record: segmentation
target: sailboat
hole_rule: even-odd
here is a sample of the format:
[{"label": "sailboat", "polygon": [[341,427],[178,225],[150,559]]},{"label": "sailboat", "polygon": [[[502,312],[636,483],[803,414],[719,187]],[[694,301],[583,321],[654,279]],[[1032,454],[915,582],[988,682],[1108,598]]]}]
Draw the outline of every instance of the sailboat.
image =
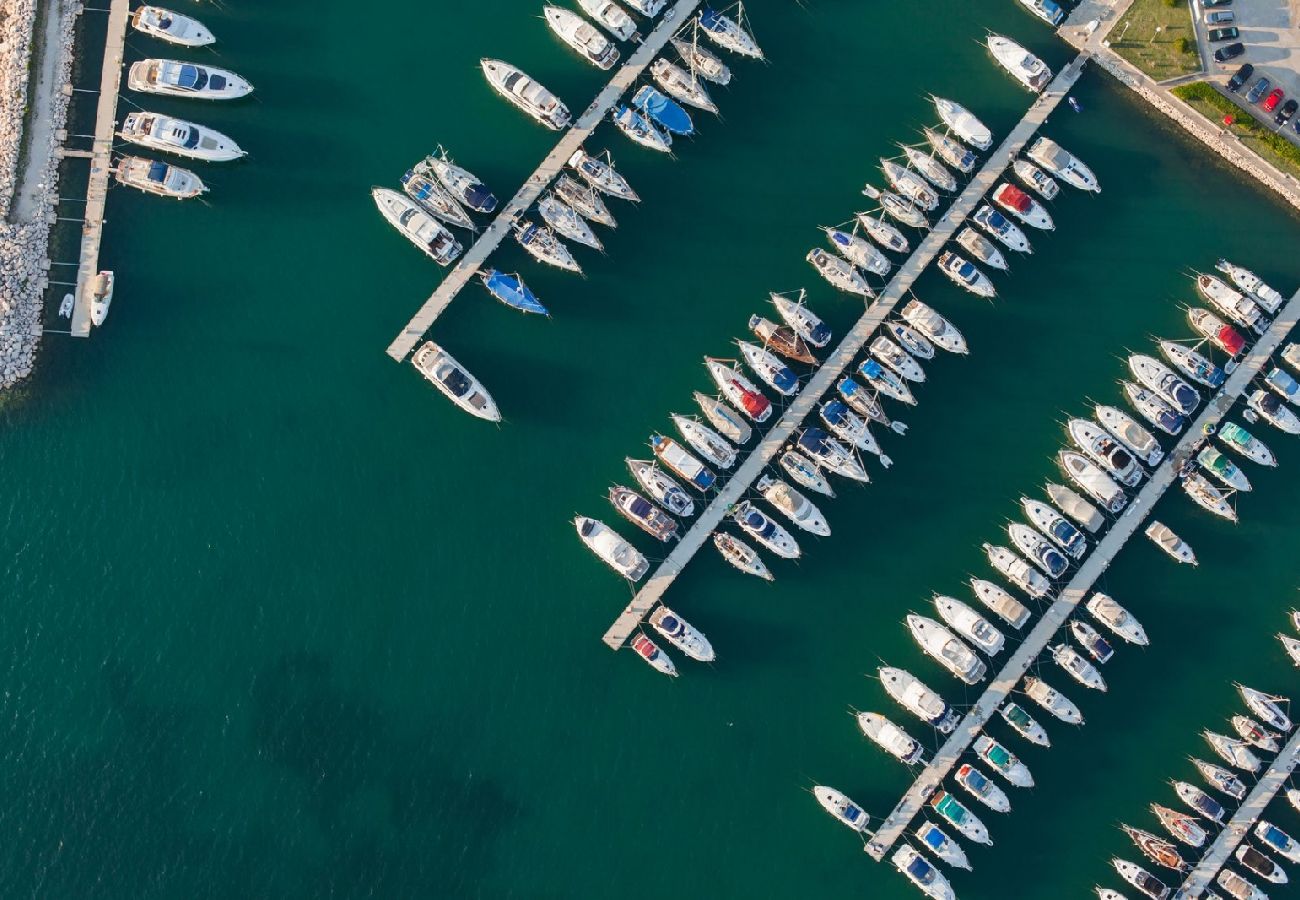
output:
[{"label": "sailboat", "polygon": [[724,532],[715,532],[712,536],[712,540],[717,550],[729,564],[741,571],[769,581],[773,581],[773,576],[757,552],[742,541]]},{"label": "sailboat", "polygon": [[965,174],[969,174],[973,170],[978,158],[975,153],[947,135],[926,126],[923,130],[924,136],[936,154],[945,162]]},{"label": "sailboat", "polygon": [[958,184],[956,177],[945,167],[943,163],[918,148],[901,143],[897,145],[912,166],[927,180],[938,189],[948,192],[956,191]]},{"label": "sailboat", "polygon": [[717,114],[718,108],[702,84],[690,73],[668,60],[661,57],[653,62],[650,67],[651,77],[666,93],[681,102],[702,110]]},{"label": "sailboat", "polygon": [[515,239],[525,251],[536,260],[563,270],[581,274],[582,269],[566,245],[556,237],[551,228],[538,225],[526,219],[516,222],[514,229]]},{"label": "sailboat", "polygon": [[694,38],[688,41],[674,36],[670,42],[690,71],[700,78],[725,86],[731,82],[731,72],[722,59],[701,44]]},{"label": "sailboat", "polygon": [[820,248],[814,248],[808,252],[806,259],[822,276],[831,285],[842,291],[868,298],[875,298],[875,293],[868,285],[862,273],[853,265],[843,258],[831,254]]},{"label": "sailboat", "polygon": [[[705,5],[698,15],[698,22],[701,31],[719,46],[743,56],[760,60],[764,58],[763,52],[749,31],[740,23],[714,10],[711,6]],[[737,17],[744,22],[743,4],[737,4]]]},{"label": "sailboat", "polygon": [[735,444],[745,444],[752,435],[752,430],[741,415],[717,397],[712,397],[695,390],[693,397],[707,420],[723,437]]},{"label": "sailboat", "polygon": [[624,177],[615,170],[606,153],[603,157],[593,156],[586,153],[584,149],[578,148],[567,161],[568,166],[572,169],[592,187],[607,194],[631,201],[639,201],[639,197]]},{"label": "sailboat", "polygon": [[734,364],[727,365],[721,360],[705,357],[706,367],[718,388],[729,402],[753,421],[759,423],[766,421],[770,416],[772,411],[771,403],[752,382],[747,379]]},{"label": "sailboat", "polygon": [[850,262],[874,274],[884,277],[890,272],[892,265],[887,257],[872,244],[863,238],[837,228],[822,226],[821,229],[827,236],[834,249]]},{"label": "sailboat", "polygon": [[549,316],[549,312],[529,289],[518,274],[506,274],[493,269],[488,269],[479,273],[479,277],[487,291],[495,298],[506,305],[523,312]]},{"label": "sailboat", "polygon": [[798,301],[793,301],[784,295],[774,292],[770,294],[770,299],[782,320],[810,345],[815,348],[823,348],[828,344],[832,336],[830,328],[804,304],[805,291],[800,290]]}]

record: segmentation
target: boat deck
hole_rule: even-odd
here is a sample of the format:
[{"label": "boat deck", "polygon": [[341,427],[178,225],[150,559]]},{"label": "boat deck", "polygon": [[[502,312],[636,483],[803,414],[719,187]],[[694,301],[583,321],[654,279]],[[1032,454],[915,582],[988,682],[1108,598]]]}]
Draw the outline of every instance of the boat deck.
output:
[{"label": "boat deck", "polygon": [[1076,82],[1088,57],[1081,53],[1056,76],[978,171],[873,302],[821,366],[813,372],[800,393],[789,403],[780,419],[742,463],[664,561],[656,569],[605,634],[603,641],[613,649],[620,649],[719,524],[729,508],[740,499],[793,434],[796,428],[812,413],[816,404],[850,365],[879,326],[905,297],[915,280],[945,246]]},{"label": "boat deck", "polygon": [[[998,709],[1125,544],[1138,532],[1158,500],[1177,480],[1177,471],[1183,461],[1193,456],[1208,424],[1216,427],[1300,319],[1300,291],[1296,292],[1213,398],[1190,425],[1162,464],[1153,471],[1151,476],[1005,664],[872,837],[865,850],[878,861],[883,858]],[[1295,747],[1295,737],[1281,756],[1287,757]]]},{"label": "boat deck", "polygon": [[678,0],[662,13],[655,28],[621,66],[588,107],[562,136],[557,144],[445,277],[435,290],[388,347],[387,352],[396,362],[403,362],[436,320],[510,232],[514,224],[564,169],[568,159],[581,147],[613,107],[660,52],[677,30],[692,16],[702,0]]}]

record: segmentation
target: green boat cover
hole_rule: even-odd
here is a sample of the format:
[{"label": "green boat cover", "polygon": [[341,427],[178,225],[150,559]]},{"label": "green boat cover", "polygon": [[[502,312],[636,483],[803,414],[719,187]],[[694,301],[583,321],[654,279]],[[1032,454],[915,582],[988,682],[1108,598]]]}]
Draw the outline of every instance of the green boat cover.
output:
[{"label": "green boat cover", "polygon": [[994,743],[988,750],[987,757],[994,765],[1001,769],[1009,768],[1014,758],[1002,745]]}]

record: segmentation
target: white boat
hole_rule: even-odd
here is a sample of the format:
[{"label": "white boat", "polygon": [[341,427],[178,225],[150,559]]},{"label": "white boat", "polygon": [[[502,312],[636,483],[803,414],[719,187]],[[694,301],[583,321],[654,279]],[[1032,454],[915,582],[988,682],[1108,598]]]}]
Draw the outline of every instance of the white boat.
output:
[{"label": "white boat", "polygon": [[721,58],[695,40],[688,41],[674,36],[670,42],[690,71],[698,77],[724,86],[730,83],[731,73]]},{"label": "white boat", "polygon": [[735,464],[737,457],[736,449],[716,432],[696,420],[674,413],[669,416],[681,435],[701,457],[714,465],[724,469],[729,469]]},{"label": "white boat", "polygon": [[826,786],[818,785],[813,788],[814,795],[825,811],[851,829],[860,833],[866,830],[869,824],[869,817],[862,809],[845,795],[837,790]]},{"label": "white boat", "polygon": [[898,194],[908,200],[920,209],[928,212],[937,209],[939,202],[939,196],[933,187],[916,172],[885,158],[880,159],[882,171],[886,179]]},{"label": "white boat", "polygon": [[916,886],[925,895],[933,900],[956,900],[956,896],[946,877],[917,851],[909,845],[904,844],[895,851],[891,858],[894,867]]},{"label": "white boat", "polygon": [[1223,806],[1216,800],[1197,787],[1186,782],[1180,781],[1171,782],[1178,797],[1190,808],[1199,815],[1216,823],[1222,823],[1226,812]]},{"label": "white boat", "polygon": [[972,650],[945,626],[930,618],[910,613],[906,618],[906,624],[914,639],[923,650],[960,680],[969,685],[980,683],[987,673],[987,666]]},{"label": "white boat", "polygon": [[869,184],[863,187],[862,194],[878,201],[883,212],[898,221],[912,227],[924,229],[929,227],[929,223],[923,212],[906,199],[890,191],[883,191]]},{"label": "white boat", "polygon": [[1100,193],[1099,183],[1093,172],[1083,163],[1051,139],[1039,136],[1029,148],[1026,155],[1050,174],[1055,176],[1075,188]]},{"label": "white boat", "polygon": [[639,631],[630,643],[631,649],[641,658],[657,671],[671,677],[676,677],[678,673],[672,660],[648,637]]},{"label": "white boat", "polygon": [[90,295],[89,305],[91,322],[96,327],[101,326],[105,321],[110,308],[113,297],[115,285],[115,276],[113,271],[103,270],[89,280],[86,289]]},{"label": "white boat", "polygon": [[779,458],[779,463],[782,469],[800,485],[821,494],[831,497],[835,496],[833,490],[826,478],[812,461],[796,450],[786,450]]},{"label": "white boat", "polygon": [[1233,359],[1230,363],[1235,369],[1236,359],[1244,350],[1247,344],[1246,338],[1232,326],[1208,310],[1198,307],[1186,306],[1189,323],[1200,335]]},{"label": "white boat", "polygon": [[867,212],[860,211],[855,214],[855,218],[867,234],[883,248],[898,253],[907,253],[910,249],[910,243],[899,229],[884,220],[883,216],[875,216]]},{"label": "white boat", "polygon": [[799,433],[797,443],[801,450],[821,469],[863,483],[869,482],[870,478],[858,457],[849,447],[819,427],[809,426]]},{"label": "white boat", "polygon": [[617,38],[624,41],[629,40],[636,33],[636,24],[629,14],[614,0],[578,0],[578,4],[583,10]]},{"label": "white boat", "polygon": [[1221,387],[1227,376],[1227,370],[1214,364],[1211,360],[1194,349],[1174,341],[1163,340],[1158,343],[1162,354],[1176,368],[1190,379],[1212,390]]},{"label": "white boat", "polygon": [[1174,410],[1163,398],[1151,391],[1132,382],[1122,381],[1121,384],[1126,397],[1143,418],[1163,432],[1172,436],[1179,434],[1186,425],[1186,417]]},{"label": "white boat", "polygon": [[1285,651],[1295,665],[1300,667],[1300,640],[1279,632],[1277,636],[1282,644]]},{"label": "white boat", "polygon": [[943,734],[951,733],[958,722],[959,716],[940,696],[905,670],[881,665],[878,671],[880,681],[884,689],[894,701],[920,719],[934,727]]},{"label": "white boat", "polygon": [[1106,521],[1099,510],[1071,488],[1051,482],[1045,485],[1049,497],[1058,509],[1090,533],[1095,534]]},{"label": "white boat", "polygon": [[1221,312],[1234,322],[1262,334],[1267,322],[1259,307],[1247,297],[1215,276],[1201,273],[1196,279],[1197,289],[1201,296],[1211,303]]},{"label": "white boat", "polygon": [[442,267],[448,265],[460,255],[462,248],[450,231],[421,208],[416,202],[393,190],[382,188],[374,188],[371,193],[377,207],[386,220],[412,243]]},{"label": "white boat", "polygon": [[960,635],[968,640],[977,648],[990,657],[997,655],[1004,646],[1005,638],[1001,631],[985,619],[970,606],[949,596],[936,594],[932,600],[941,619]]},{"label": "white boat", "polygon": [[1010,268],[1004,255],[992,241],[969,226],[964,226],[955,239],[957,244],[970,253],[979,261],[987,264],[1001,271],[1006,271]]},{"label": "white boat", "polygon": [[1137,486],[1147,474],[1133,455],[1105,430],[1098,425],[1082,418],[1071,418],[1067,424],[1067,432],[1077,447],[1123,485],[1131,488]]},{"label": "white boat", "polygon": [[1060,578],[1070,566],[1068,560],[1057,548],[1035,529],[1018,522],[1012,522],[1007,527],[1008,534],[1015,547],[1040,570],[1051,578]]},{"label": "white boat", "polygon": [[764,59],[763,52],[751,34],[738,22],[706,5],[700,12],[697,18],[702,33],[719,46],[743,56],[756,59]]},{"label": "white boat", "polygon": [[893,371],[886,368],[874,358],[868,358],[860,364],[857,371],[872,387],[886,395],[909,405],[917,405],[916,399],[906,382],[898,377]]},{"label": "white boat", "polygon": [[782,320],[810,345],[815,348],[823,348],[828,344],[832,336],[829,327],[804,304],[805,292],[801,290],[798,301],[793,301],[781,294],[774,292],[770,294],[770,299]]},{"label": "white boat", "polygon": [[963,804],[945,790],[937,789],[927,802],[933,810],[957,829],[958,833],[975,842],[987,845],[992,844],[987,828],[981,820]]},{"label": "white boat", "polygon": [[119,159],[113,171],[118,183],[160,196],[182,199],[192,198],[205,192],[207,188],[199,176],[189,170],[158,161],[134,156],[124,156]]},{"label": "white boat", "polygon": [[593,188],[570,178],[567,174],[559,176],[554,185],[554,191],[557,196],[585,218],[611,228],[617,227],[617,223],[609,211],[600,194]]},{"label": "white boat", "polygon": [[806,259],[822,276],[831,285],[842,291],[868,298],[875,298],[875,293],[868,285],[862,273],[849,262],[820,248],[814,248],[808,252]]},{"label": "white boat", "polygon": [[582,516],[575,516],[574,523],[579,536],[583,543],[599,558],[625,578],[634,583],[640,580],[648,572],[649,565],[644,556],[634,547],[606,525],[598,520]]},{"label": "white boat", "polygon": [[1088,544],[1085,536],[1053,507],[1048,504],[1024,496],[1020,498],[1021,507],[1035,528],[1059,547],[1074,560],[1082,560],[1088,551]]},{"label": "white boat", "polygon": [[1277,735],[1265,728],[1249,716],[1238,714],[1230,717],[1230,723],[1240,739],[1253,747],[1268,753],[1277,754],[1280,749]]},{"label": "white boat", "polygon": [[648,622],[661,636],[691,659],[701,662],[712,662],[715,658],[714,650],[705,636],[680,616],[667,607],[660,604],[649,617]]},{"label": "white boat", "polygon": [[782,360],[768,349],[739,339],[736,343],[746,364],[764,383],[783,396],[792,396],[799,391],[799,378]]},{"label": "white boat", "polygon": [[466,169],[454,163],[445,150],[440,145],[436,152],[427,156],[419,168],[431,172],[434,176],[450,194],[455,202],[485,214],[494,212],[498,204],[497,198],[478,177]]},{"label": "white boat", "polygon": [[976,767],[970,764],[961,764],[954,773],[954,781],[988,808],[996,812],[1009,813],[1011,808],[1009,799],[1005,791],[986,776]]},{"label": "white boat", "polygon": [[1085,607],[1092,616],[1117,636],[1134,645],[1145,646],[1149,645],[1149,639],[1141,623],[1126,609],[1108,595],[1098,591],[1093,594],[1086,603]]},{"label": "white boat", "polygon": [[1300,811],[1300,790],[1293,788],[1288,788],[1285,793],[1288,801],[1292,807],[1298,811]]},{"label": "white boat", "polygon": [[941,120],[959,139],[979,150],[988,150],[992,144],[992,133],[982,122],[964,107],[953,101],[931,95],[931,99]]},{"label": "white boat", "polygon": [[[1098,897],[1098,900],[1128,900],[1123,894],[1116,890],[1094,886],[1094,890]],[[1033,0],[1021,0],[1022,3],[1026,3],[1033,2]],[[1050,2],[1050,0],[1038,0],[1038,2]]]},{"label": "white boat", "polygon": [[516,240],[525,251],[536,260],[563,270],[581,274],[581,267],[567,246],[558,238],[550,227],[539,225],[523,218],[514,224],[514,235]]},{"label": "white boat", "polygon": [[819,508],[810,500],[790,485],[780,479],[765,475],[759,478],[755,487],[771,505],[783,514],[795,525],[805,531],[821,536],[829,536],[831,531]]},{"label": "white boat", "polygon": [[1253,487],[1244,472],[1230,460],[1227,456],[1211,445],[1206,445],[1197,454],[1196,459],[1201,468],[1227,488],[1238,491],[1248,492],[1252,491]]},{"label": "white boat", "polygon": [[1158,395],[1173,408],[1180,411],[1186,416],[1194,412],[1201,401],[1200,393],[1182,379],[1168,367],[1153,357],[1141,354],[1133,354],[1127,360],[1130,371],[1139,383]]},{"label": "white boat", "polygon": [[1033,249],[1023,231],[1000,212],[988,204],[984,204],[972,215],[972,220],[997,241],[1013,251],[1031,253]]},{"label": "white boat", "polygon": [[1125,413],[1115,407],[1099,404],[1093,409],[1098,422],[1135,455],[1139,461],[1153,467],[1159,464],[1164,457],[1164,451],[1155,437],[1146,429]]},{"label": "white boat", "polygon": [[992,582],[983,579],[971,578],[970,585],[978,600],[997,615],[1010,626],[1018,630],[1022,629],[1029,619],[1031,614],[1028,608],[1004,589]]},{"label": "white boat", "polygon": [[1216,877],[1217,883],[1235,900],[1268,900],[1268,895],[1242,876],[1231,869],[1224,868],[1219,871]]},{"label": "white boat", "polygon": [[1112,858],[1112,864],[1123,879],[1152,900],[1167,900],[1171,894],[1171,888],[1137,864],[1118,858]]},{"label": "white boat", "polygon": [[184,120],[145,111],[136,111],[127,114],[118,133],[124,140],[159,151],[211,162],[228,161],[240,158],[247,154],[233,140],[218,131]]},{"label": "white boat", "polygon": [[477,227],[459,200],[443,187],[425,161],[418,164],[403,174],[401,184],[406,195],[428,213],[449,224],[476,231]]},{"label": "white boat", "polygon": [[653,62],[650,67],[651,77],[666,93],[679,101],[695,108],[716,114],[718,109],[708,92],[692,74],[666,59],[661,57]]},{"label": "white boat", "polygon": [[1072,647],[1062,643],[1051,647],[1051,654],[1054,661],[1068,674],[1083,686],[1103,692],[1107,691],[1107,686],[1098,669]]},{"label": "white boat", "polygon": [[229,100],[244,97],[253,91],[253,86],[235,73],[212,66],[204,66],[167,59],[143,59],[132,64],[128,73],[128,85],[132,90],[169,96],[213,100]]},{"label": "white boat", "polygon": [[620,57],[618,49],[601,31],[581,16],[567,9],[547,4],[543,9],[543,16],[551,30],[566,44],[584,59],[602,70],[608,70],[616,64]]},{"label": "white boat", "polygon": [[724,438],[735,444],[745,444],[752,435],[752,430],[741,415],[730,406],[716,397],[712,397],[695,390],[693,397],[708,421]]},{"label": "white boat", "polygon": [[1207,837],[1207,832],[1197,821],[1194,817],[1158,804],[1152,803],[1150,808],[1165,829],[1175,838],[1188,846],[1197,847],[1203,846]]},{"label": "white boat", "polygon": [[[879,422],[899,434],[904,434],[908,428],[904,423],[892,420],[886,415],[877,393],[872,388],[860,384],[850,377],[843,377],[836,385],[838,395],[851,409],[872,421]],[[878,365],[873,361],[869,361],[874,365]]]},{"label": "white boat", "polygon": [[958,254],[946,250],[939,254],[938,263],[939,270],[955,284],[977,296],[991,299],[996,296],[996,290],[990,279],[975,265]]},{"label": "white boat", "polygon": [[990,33],[986,40],[986,45],[999,65],[1025,87],[1036,93],[1040,92],[1051,81],[1053,74],[1050,68],[1041,60],[1022,46],[1006,37]]},{"label": "white boat", "polygon": [[964,850],[937,825],[931,822],[923,822],[912,832],[923,846],[938,859],[953,867],[971,871],[971,866]]},{"label": "white boat", "polygon": [[1295,372],[1300,373],[1300,343],[1292,342],[1285,345],[1280,354],[1282,360]]},{"label": "white boat", "polygon": [[1254,826],[1254,832],[1257,838],[1265,845],[1290,861],[1300,864],[1300,844],[1281,829],[1267,820],[1262,819]]},{"label": "white boat", "polygon": [[1052,200],[1059,194],[1060,186],[1052,177],[1032,163],[1025,159],[1016,159],[1012,165],[1013,172],[1021,182],[1047,200]]},{"label": "white boat", "polygon": [[946,192],[956,191],[958,184],[956,177],[945,167],[943,163],[916,147],[900,144],[896,145],[902,150],[910,165],[935,187]]},{"label": "white boat", "polygon": [[1210,746],[1224,761],[1237,768],[1253,774],[1258,772],[1262,767],[1262,761],[1252,752],[1247,744],[1207,729],[1202,731],[1202,735]]},{"label": "white boat", "polygon": [[1198,472],[1193,472],[1182,479],[1181,484],[1186,494],[1197,504],[1211,513],[1234,523],[1238,521],[1238,516],[1227,497]]},{"label": "white boat", "polygon": [[1004,547],[983,543],[983,548],[991,564],[1010,581],[1034,599],[1043,599],[1050,591],[1050,585],[1044,576],[1021,557]]},{"label": "white boat", "polygon": [[922,333],[937,346],[946,351],[964,355],[969,352],[967,343],[963,335],[943,316],[920,300],[911,299],[904,306],[901,312],[902,319]]},{"label": "white boat", "polygon": [[559,98],[519,69],[501,60],[486,58],[480,60],[480,66],[491,87],[509,102],[546,127],[557,131],[568,127],[572,120],[569,110]]},{"label": "white boat", "polygon": [[730,514],[737,525],[761,545],[782,558],[795,559],[801,555],[801,548],[790,533],[764,512],[748,501],[741,501]]},{"label": "white boat", "polygon": [[870,343],[869,350],[873,356],[900,376],[914,383],[923,383],[925,379],[924,372],[918,362],[891,339],[883,335],[879,335]]},{"label": "white boat", "polygon": [[716,483],[716,475],[696,457],[676,441],[660,434],[651,434],[649,445],[660,462],[672,472],[684,480],[692,487],[702,492],[708,491]]},{"label": "white boat", "polygon": [[552,194],[547,194],[537,204],[538,212],[547,225],[563,236],[584,245],[603,252],[603,245],[590,226],[576,211]]},{"label": "white boat", "polygon": [[202,23],[191,17],[157,6],[145,5],[137,8],[131,16],[132,27],[136,30],[176,45],[191,47],[207,46],[215,42],[215,37]]},{"label": "white boat", "polygon": [[569,159],[567,163],[590,187],[612,196],[616,196],[629,201],[640,201],[639,197],[624,177],[614,169],[606,153],[605,158],[589,155],[580,147]]},{"label": "white boat", "polygon": [[1157,520],[1152,520],[1145,530],[1146,536],[1158,547],[1178,562],[1195,566],[1198,562],[1193,548],[1169,528]]},{"label": "white boat", "polygon": [[928,338],[912,327],[902,322],[895,320],[888,320],[882,324],[886,331],[912,356],[919,360],[932,360],[935,356],[935,348]]},{"label": "white boat", "polygon": [[694,501],[681,485],[650,461],[626,458],[625,462],[636,480],[659,505],[672,514],[685,517],[692,516],[695,512]]},{"label": "white boat", "polygon": [[887,276],[893,266],[886,256],[871,243],[863,238],[837,228],[822,226],[821,229],[827,236],[834,249],[848,261],[872,273],[882,277]]},{"label": "white boat", "polygon": [[1248,396],[1247,405],[1266,421],[1285,433],[1294,434],[1300,434],[1300,418],[1284,404],[1276,394],[1266,392],[1262,389],[1257,389]]},{"label": "white boat", "polygon": [[867,421],[851,410],[845,401],[838,399],[830,399],[819,408],[819,415],[822,421],[833,434],[857,447],[879,457],[883,466],[887,468],[892,465],[892,460],[883,453],[879,444],[871,433]]},{"label": "white boat", "polygon": [[773,581],[773,576],[757,552],[739,539],[723,532],[715,532],[712,536],[713,543],[723,557],[729,564],[743,572],[759,577],[767,581]]},{"label": "white boat", "polygon": [[1028,194],[1009,182],[1001,182],[991,195],[994,203],[1023,223],[1042,230],[1054,230],[1054,222],[1045,208]]},{"label": "white boat", "polygon": [[1028,767],[1004,746],[987,735],[981,735],[974,741],[974,751],[983,760],[991,766],[993,770],[1003,777],[1011,784],[1018,787],[1029,788],[1034,786],[1034,781]]},{"label": "white boat", "polygon": [[1073,451],[1065,450],[1058,453],[1058,462],[1071,481],[1111,514],[1117,514],[1128,502],[1127,496],[1122,488],[1104,471],[1094,463],[1081,454]]},{"label": "white boat", "polygon": [[671,152],[672,136],[667,130],[661,128],[648,118],[629,106],[619,106],[610,112],[612,120],[619,129],[633,141],[643,147],[665,153]]},{"label": "white boat", "polygon": [[1235,684],[1246,706],[1261,719],[1265,725],[1285,734],[1290,732],[1292,728],[1292,722],[1287,714],[1283,710],[1280,703],[1289,703],[1287,698],[1268,694],[1239,684]]},{"label": "white boat", "polygon": [[1020,705],[1013,701],[1007,701],[999,710],[1000,714],[1010,727],[1027,740],[1036,745],[1046,748],[1050,747],[1050,740],[1045,729],[1024,710]]},{"label": "white boat", "polygon": [[923,133],[927,141],[936,154],[945,162],[957,169],[964,174],[969,174],[974,168],[978,158],[976,154],[965,146],[947,135],[928,127],[924,127]]},{"label": "white boat", "polygon": [[1227,275],[1237,288],[1245,292],[1268,314],[1276,314],[1287,299],[1279,292],[1267,284],[1255,273],[1243,267],[1237,266],[1224,259],[1220,259],[1216,264],[1216,269]]},{"label": "white boat", "polygon": [[1240,778],[1229,770],[1217,765],[1195,758],[1189,759],[1209,784],[1228,796],[1238,800],[1244,799],[1248,787]]},{"label": "white boat", "polygon": [[1274,367],[1262,377],[1262,381],[1265,386],[1293,405],[1300,405],[1300,384],[1289,373],[1278,367]]},{"label": "white boat", "polygon": [[858,712],[856,719],[864,735],[888,753],[905,764],[910,765],[921,761],[924,753],[924,746],[883,715],[871,712]]},{"label": "white boat", "polygon": [[1084,721],[1081,711],[1072,701],[1037,677],[1027,676],[1024,681],[1024,690],[1026,695],[1060,720],[1069,724],[1082,725]]},{"label": "white boat", "polygon": [[432,341],[426,341],[412,357],[413,366],[442,393],[463,410],[479,418],[494,422],[501,422],[501,415],[495,401],[477,378],[471,374],[445,350]]}]

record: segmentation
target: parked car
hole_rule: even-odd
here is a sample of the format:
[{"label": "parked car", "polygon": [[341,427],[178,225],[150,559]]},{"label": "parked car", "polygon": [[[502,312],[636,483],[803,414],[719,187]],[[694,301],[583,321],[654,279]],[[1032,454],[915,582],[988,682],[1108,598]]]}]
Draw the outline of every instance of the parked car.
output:
[{"label": "parked car", "polygon": [[1208,8],[1231,5],[1232,0],[1202,0],[1202,6]]},{"label": "parked car", "polygon": [[1283,126],[1292,119],[1300,105],[1296,99],[1292,98],[1287,100],[1279,109],[1274,118],[1275,125]]},{"label": "parked car", "polygon": [[1229,80],[1227,84],[1227,89],[1231,92],[1236,93],[1252,77],[1254,70],[1254,66],[1248,63],[1242,65],[1237,71]]},{"label": "parked car", "polygon": [[1261,77],[1252,86],[1249,91],[1246,98],[1249,103],[1254,104],[1259,102],[1272,85],[1267,77]]},{"label": "parked car", "polygon": [[1265,99],[1262,105],[1262,109],[1267,112],[1273,112],[1281,101],[1284,95],[1282,88],[1274,88]]},{"label": "parked car", "polygon": [[1239,29],[1234,26],[1224,27],[1211,29],[1208,33],[1208,38],[1211,43],[1237,39],[1239,36]]},{"label": "parked car", "polygon": [[1214,57],[1216,61],[1223,63],[1243,55],[1245,51],[1244,44],[1237,42],[1222,47],[1214,52]]},{"label": "parked car", "polygon": [[1204,17],[1204,24],[1214,26],[1232,24],[1235,20],[1235,13],[1230,10],[1217,10],[1215,11],[1207,12]]}]

